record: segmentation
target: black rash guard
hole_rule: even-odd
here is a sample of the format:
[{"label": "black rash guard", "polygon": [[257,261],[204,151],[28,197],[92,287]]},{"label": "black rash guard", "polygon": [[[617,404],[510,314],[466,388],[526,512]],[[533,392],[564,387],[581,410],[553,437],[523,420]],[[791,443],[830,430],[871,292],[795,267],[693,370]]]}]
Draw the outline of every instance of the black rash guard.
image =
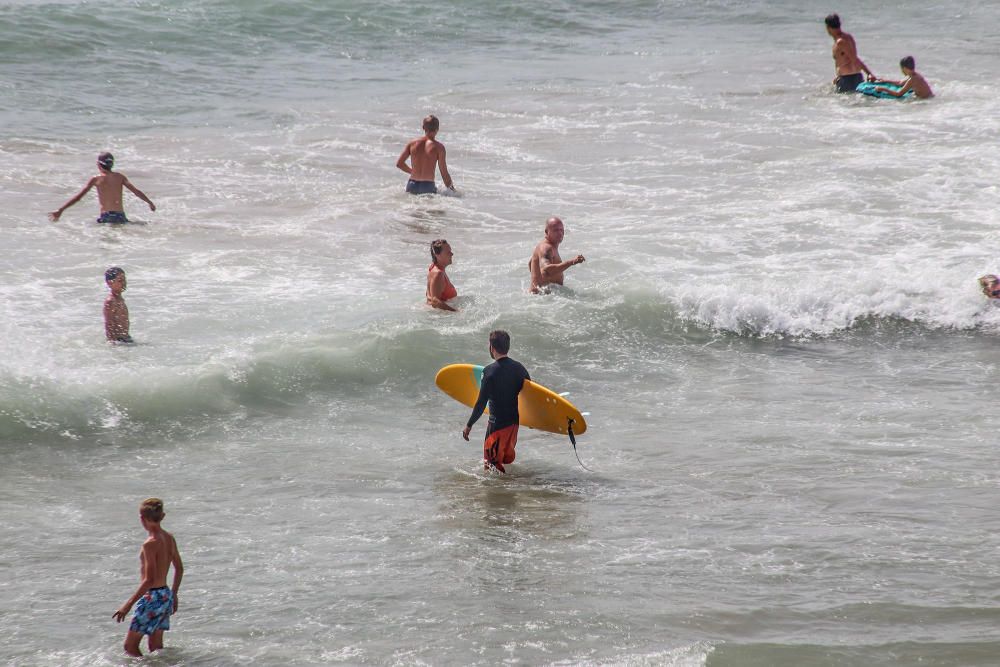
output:
[{"label": "black rash guard", "polygon": [[524,366],[518,362],[507,357],[502,357],[484,368],[479,396],[467,425],[470,429],[481,416],[489,400],[491,430],[495,431],[518,423],[518,395],[522,388],[524,380],[530,380],[530,376]]}]

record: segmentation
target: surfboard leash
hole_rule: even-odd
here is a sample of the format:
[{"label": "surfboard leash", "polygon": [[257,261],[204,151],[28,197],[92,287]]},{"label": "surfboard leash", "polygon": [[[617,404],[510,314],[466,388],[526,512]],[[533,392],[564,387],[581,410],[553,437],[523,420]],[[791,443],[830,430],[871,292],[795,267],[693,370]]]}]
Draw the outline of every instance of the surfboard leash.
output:
[{"label": "surfboard leash", "polygon": [[577,459],[581,466],[586,470],[593,472],[595,472],[583,464],[578,454],[575,436],[573,432],[573,425],[575,420],[571,418],[567,418],[568,423],[567,426],[567,431]]}]

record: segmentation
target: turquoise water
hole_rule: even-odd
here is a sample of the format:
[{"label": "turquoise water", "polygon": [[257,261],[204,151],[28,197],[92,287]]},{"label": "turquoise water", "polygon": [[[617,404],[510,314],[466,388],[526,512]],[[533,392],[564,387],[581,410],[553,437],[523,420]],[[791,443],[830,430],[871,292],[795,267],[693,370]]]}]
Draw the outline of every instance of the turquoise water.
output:
[{"label": "turquoise water", "polygon": [[[837,7],[869,68],[895,79],[899,57],[912,54],[939,97],[901,103],[833,95],[826,5],[758,2],[513,3],[137,2],[117,4],[10,2],[0,7],[0,175],[4,248],[0,269],[0,662],[21,665],[119,665],[123,630],[110,616],[136,586],[137,502],[160,495],[187,564],[180,608],[156,664],[927,665],[991,665],[997,652],[997,420],[993,408],[1000,313],[979,294],[975,280],[996,265],[999,160],[988,142],[996,134],[994,4]],[[506,479],[481,473],[478,444],[460,439],[468,411],[433,388],[434,373],[446,363],[487,363],[486,336],[496,326],[511,331],[514,355],[539,380],[590,413],[578,464],[566,439],[526,431]],[[408,198],[394,160],[427,113],[437,113],[460,197]],[[156,213],[128,197],[129,227],[98,227],[92,194],[52,224],[44,217],[84,185],[101,150],[158,204]],[[565,255],[587,255],[554,295],[529,296],[526,261],[553,213],[566,221]],[[459,314],[432,312],[422,304],[429,241],[443,236],[455,250]],[[102,340],[103,269],[112,264],[126,268],[134,347],[109,347]]]}]

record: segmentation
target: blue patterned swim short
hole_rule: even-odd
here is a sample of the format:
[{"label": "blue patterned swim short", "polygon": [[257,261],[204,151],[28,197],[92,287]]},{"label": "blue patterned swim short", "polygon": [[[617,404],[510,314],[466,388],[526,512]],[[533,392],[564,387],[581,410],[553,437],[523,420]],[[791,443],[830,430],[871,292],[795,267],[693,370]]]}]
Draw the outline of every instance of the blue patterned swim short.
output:
[{"label": "blue patterned swim short", "polygon": [[128,220],[124,212],[118,211],[107,211],[101,213],[100,217],[97,220],[98,223],[127,223]]},{"label": "blue patterned swim short", "polygon": [[130,631],[139,632],[146,635],[150,635],[157,631],[170,629],[170,616],[173,611],[173,598],[172,591],[167,586],[150,590],[138,600],[130,627]]}]

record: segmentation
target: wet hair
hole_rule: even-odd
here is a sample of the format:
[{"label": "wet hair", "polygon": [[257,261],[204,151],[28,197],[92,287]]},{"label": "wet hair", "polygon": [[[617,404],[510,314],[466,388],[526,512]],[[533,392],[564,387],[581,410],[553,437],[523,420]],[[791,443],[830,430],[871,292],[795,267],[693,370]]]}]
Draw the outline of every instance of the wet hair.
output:
[{"label": "wet hair", "polygon": [[114,156],[109,152],[103,152],[98,155],[97,164],[104,169],[108,171],[112,171],[114,164]]},{"label": "wet hair", "polygon": [[163,501],[157,498],[146,498],[140,505],[140,514],[144,519],[159,523],[165,515],[163,505]]},{"label": "wet hair", "polygon": [[900,65],[902,68],[911,69],[911,70],[915,69],[915,59],[911,56],[906,56],[900,60]]},{"label": "wet hair", "polygon": [[426,132],[435,132],[439,130],[439,119],[433,115],[429,115],[423,119],[422,124],[422,129]]},{"label": "wet hair", "polygon": [[106,270],[104,275],[106,282],[110,282],[115,279],[120,275],[124,275],[124,270],[119,267],[111,267]]},{"label": "wet hair", "polygon": [[448,242],[444,239],[438,239],[430,242],[430,248],[432,260],[436,265],[436,260],[438,255],[443,251],[444,247]]},{"label": "wet hair", "polygon": [[503,330],[493,330],[489,336],[489,341],[492,348],[497,352],[501,354],[507,354],[510,347],[510,337],[509,333]]},{"label": "wet hair", "polygon": [[825,23],[827,27],[834,29],[841,29],[841,21],[839,15],[835,13],[828,15],[825,19]]}]

